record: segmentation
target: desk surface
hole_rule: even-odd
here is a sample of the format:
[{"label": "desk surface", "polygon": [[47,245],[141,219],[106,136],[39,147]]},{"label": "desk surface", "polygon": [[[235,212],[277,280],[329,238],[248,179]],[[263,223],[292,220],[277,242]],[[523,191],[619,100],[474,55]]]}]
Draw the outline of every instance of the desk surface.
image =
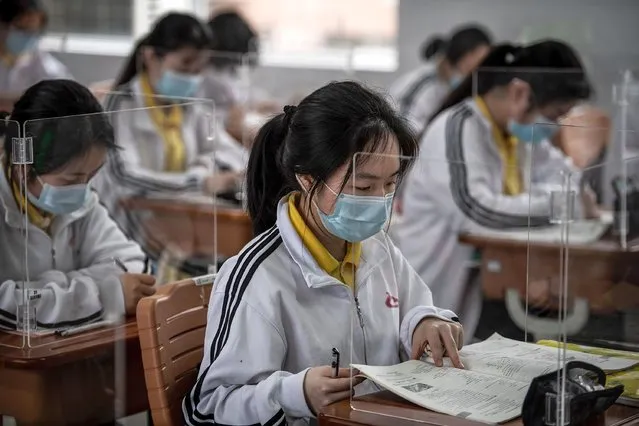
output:
[{"label": "desk surface", "polygon": [[[400,398],[388,392],[381,392],[359,398],[355,404],[356,409],[351,408],[351,401],[347,400],[342,401],[325,408],[320,415],[320,425],[357,425],[386,426],[392,423],[393,426],[416,426],[421,424],[443,426],[484,426],[486,424],[436,413],[419,407]],[[619,405],[615,405],[606,413],[605,426],[619,426],[639,423],[639,408],[628,407]],[[518,426],[522,424],[521,419],[517,419],[505,424],[509,426]],[[389,416],[393,417],[391,421]]]},{"label": "desk surface", "polygon": [[148,198],[130,198],[121,200],[121,205],[128,210],[151,210],[157,213],[185,213],[189,214],[198,213],[210,214],[214,213],[219,216],[251,223],[248,214],[241,208],[223,200],[216,201],[208,197],[185,197],[165,198],[157,196]]},{"label": "desk surface", "polygon": [[[501,237],[495,237],[484,235],[469,234],[460,234],[458,239],[462,243],[481,248],[492,247],[497,248],[516,249],[520,249],[534,246],[535,250],[557,250],[561,248],[561,244],[544,242],[532,242],[517,240],[513,240]],[[612,255],[631,252],[633,253],[639,251],[639,247],[635,246],[627,250],[623,250],[618,241],[608,234],[600,240],[590,244],[581,245],[575,244],[570,244],[570,251],[574,254]]]},{"label": "desk surface", "polygon": [[18,334],[9,333],[0,331],[0,365],[5,367],[26,369],[47,368],[80,360],[90,358],[97,354],[110,350],[114,347],[117,338],[126,343],[138,341],[138,332],[135,318],[129,318],[127,322],[118,328],[110,327],[88,331],[77,335],[64,337],[54,335],[38,336],[33,336],[31,348],[22,348],[23,337]]}]

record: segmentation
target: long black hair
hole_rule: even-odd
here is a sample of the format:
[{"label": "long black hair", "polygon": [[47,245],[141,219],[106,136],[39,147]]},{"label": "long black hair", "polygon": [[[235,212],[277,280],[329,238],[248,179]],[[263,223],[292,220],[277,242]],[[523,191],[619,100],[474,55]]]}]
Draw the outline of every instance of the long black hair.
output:
[{"label": "long black hair", "polygon": [[[211,38],[209,31],[205,25],[192,15],[172,12],[165,15],[157,21],[150,32],[138,42],[128,58],[124,67],[114,84],[116,88],[131,81],[138,73],[144,70],[144,63],[138,58],[143,47],[151,47],[157,56],[162,57],[167,54],[185,48],[190,47],[200,50],[208,50]],[[143,68],[139,69],[141,63]]]},{"label": "long black hair", "polygon": [[5,160],[10,160],[13,149],[12,139],[21,136],[33,138],[33,156],[34,162],[31,167],[32,177],[36,175],[44,175],[58,170],[71,161],[86,154],[93,147],[100,146],[110,150],[117,149],[113,129],[108,118],[102,112],[102,108],[99,102],[87,88],[74,81],[73,80],[44,80],[27,89],[15,104],[11,113],[0,113],[0,117],[9,119],[0,121],[4,128],[4,144]]},{"label": "long black hair", "polygon": [[421,55],[423,59],[428,60],[432,59],[435,55],[442,54],[449,63],[454,66],[465,56],[481,46],[490,46],[492,43],[492,38],[489,32],[481,26],[474,24],[455,29],[451,37],[447,40],[440,35],[436,35],[428,39],[422,46],[421,51]]},{"label": "long black hair", "polygon": [[492,38],[487,30],[478,25],[469,25],[456,29],[450,39],[447,43],[444,51],[446,60],[454,67],[463,57],[472,52],[479,47],[484,46],[490,46],[492,43]]},{"label": "long black hair", "polygon": [[[418,152],[417,140],[408,123],[379,95],[355,82],[333,82],[315,91],[302,100],[298,107],[285,107],[286,112],[275,116],[261,128],[256,138],[248,163],[247,186],[248,209],[256,235],[272,227],[276,220],[276,209],[280,198],[291,191],[301,189],[295,175],[309,175],[315,181],[309,191],[310,199],[319,186],[324,182],[340,167],[349,162],[357,152],[375,152],[387,142],[390,134],[398,140],[400,154],[412,159]],[[400,178],[405,174],[412,160],[400,161]],[[342,185],[342,189],[352,173],[352,165]]]},{"label": "long black hair", "polygon": [[445,39],[438,35],[432,37],[428,39],[422,44],[421,51],[421,58],[426,61],[433,59],[437,55],[442,54],[445,50],[447,43]]},{"label": "long black hair", "polygon": [[[470,75],[454,90],[449,94],[435,114],[431,117],[431,121],[438,115],[445,110],[476,94],[480,96],[485,94],[496,87],[508,85],[515,77],[528,83],[531,87],[534,102],[536,106],[543,106],[555,101],[568,101],[588,99],[592,93],[592,88],[581,62],[575,51],[568,45],[560,41],[552,40],[545,40],[526,46],[518,46],[507,44],[496,46],[480,65],[475,75]],[[564,72],[543,72],[544,68],[550,71],[554,69],[566,71]],[[512,69],[512,72],[506,72],[505,69]]]},{"label": "long black hair", "polygon": [[[224,68],[228,67],[233,68],[240,64],[239,58],[245,54],[256,54],[259,48],[259,42],[258,35],[248,22],[239,14],[234,11],[225,11],[212,16],[208,23],[211,34],[211,50],[218,53],[222,53],[222,55],[212,55],[210,61],[213,66],[219,68]],[[248,57],[252,65],[256,60],[255,55]]]},{"label": "long black hair", "polygon": [[47,24],[48,16],[46,10],[38,0],[0,0],[0,23],[8,25],[18,18],[30,12],[39,12],[42,16],[42,21],[43,27]]}]

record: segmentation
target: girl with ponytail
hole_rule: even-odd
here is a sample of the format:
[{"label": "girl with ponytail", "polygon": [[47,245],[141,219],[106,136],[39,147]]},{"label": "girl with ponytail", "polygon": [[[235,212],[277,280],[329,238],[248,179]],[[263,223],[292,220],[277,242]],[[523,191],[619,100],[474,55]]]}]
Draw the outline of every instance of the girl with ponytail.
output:
[{"label": "girl with ponytail", "polygon": [[[591,86],[577,54],[563,42],[549,40],[526,46],[502,45],[495,47],[482,63],[474,75],[469,75],[444,101],[422,138],[422,152],[416,166],[407,179],[405,189],[403,221],[397,230],[398,244],[420,276],[432,280],[435,299],[445,307],[460,312],[470,332],[465,336],[487,338],[481,329],[475,334],[482,308],[481,285],[464,266],[472,260],[473,249],[458,242],[458,234],[489,228],[498,230],[550,225],[550,201],[548,192],[530,186],[524,176],[530,173],[532,185],[549,183],[549,176],[558,176],[562,170],[578,176],[580,172],[566,157],[549,143],[558,128],[556,121],[579,102],[588,99],[591,93]],[[485,307],[485,313],[494,314],[495,309],[501,309],[506,316],[499,324],[490,324],[492,332],[508,333],[509,329],[494,329],[510,322],[503,305]],[[594,211],[590,197],[584,195],[584,208],[581,214],[588,215]],[[533,164],[536,169],[526,170],[527,164]]]},{"label": "girl with ponytail", "polygon": [[[194,16],[181,13],[168,13],[158,20],[147,35],[138,42],[116,81],[116,91],[105,98],[105,109],[110,112],[116,133],[116,139],[121,149],[111,154],[104,172],[99,177],[96,187],[104,203],[123,228],[131,232],[136,231],[139,225],[131,222],[134,217],[122,211],[119,200],[152,192],[177,195],[186,192],[198,192],[208,195],[237,192],[249,153],[215,122],[214,111],[210,104],[197,98],[202,75],[209,59],[209,29]],[[154,258],[158,253],[150,253]]]},{"label": "girl with ponytail", "polygon": [[[248,165],[248,208],[257,236],[239,255],[226,262],[217,277],[209,309],[204,354],[197,383],[184,400],[183,411],[187,425],[197,425],[206,420],[223,424],[307,424],[324,405],[350,397],[352,387],[362,380],[351,376],[349,368],[335,369],[327,365],[326,348],[339,347],[345,359],[376,365],[391,365],[409,357],[419,359],[428,345],[438,366],[445,352],[455,366],[462,367],[458,354],[463,331],[453,312],[434,307],[427,286],[418,278],[383,230],[389,218],[395,187],[411,164],[398,156],[414,157],[419,147],[408,125],[382,97],[354,82],[332,83],[313,92],[297,106],[289,106],[260,129]],[[358,333],[351,359],[351,314],[357,310],[367,322]],[[356,153],[378,154],[352,164]],[[356,385],[356,394],[371,390]]]}]

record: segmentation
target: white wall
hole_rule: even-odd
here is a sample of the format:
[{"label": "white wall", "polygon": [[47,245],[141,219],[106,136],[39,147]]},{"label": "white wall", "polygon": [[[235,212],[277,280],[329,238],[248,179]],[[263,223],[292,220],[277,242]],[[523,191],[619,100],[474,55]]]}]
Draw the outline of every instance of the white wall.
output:
[{"label": "white wall", "polygon": [[[591,74],[597,89],[598,103],[605,107],[610,106],[613,83],[618,80],[619,71],[628,67],[639,69],[639,0],[414,0],[400,0],[400,18],[399,49],[400,68],[397,73],[359,72],[352,77],[376,87],[387,87],[399,73],[409,70],[419,63],[418,52],[419,46],[432,33],[447,33],[456,25],[471,21],[478,22],[489,28],[498,40],[514,40],[521,34],[522,28],[533,23],[577,23],[588,30],[589,36],[584,44],[576,47],[587,57]],[[345,78],[345,74],[339,71],[273,68],[260,69],[256,77],[257,82],[279,97],[288,97],[302,90],[316,87],[328,81]],[[80,82],[87,83],[115,77],[125,58],[99,55],[58,54]]]}]

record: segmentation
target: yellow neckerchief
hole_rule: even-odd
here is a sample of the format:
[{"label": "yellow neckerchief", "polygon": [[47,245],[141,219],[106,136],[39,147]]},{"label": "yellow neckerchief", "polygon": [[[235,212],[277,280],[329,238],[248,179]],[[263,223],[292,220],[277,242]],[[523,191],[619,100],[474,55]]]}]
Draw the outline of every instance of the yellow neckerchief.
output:
[{"label": "yellow neckerchief", "polygon": [[8,53],[3,53],[5,54],[0,54],[0,59],[7,68],[13,68],[15,65],[18,59],[18,57]]},{"label": "yellow neckerchief", "polygon": [[141,86],[145,101],[146,106],[150,108],[149,112],[154,123],[157,129],[164,141],[165,153],[165,160],[164,171],[171,172],[183,172],[186,168],[186,156],[184,143],[182,135],[183,116],[181,107],[177,105],[159,108],[154,96],[154,93],[146,73],[141,75]]},{"label": "yellow neckerchief", "polygon": [[17,184],[10,176],[9,166],[7,169],[6,177],[12,188],[14,198],[21,212],[24,212],[26,207],[28,219],[33,225],[46,232],[48,231],[54,216],[52,214],[43,211],[35,206],[27,200],[25,205],[25,198]]},{"label": "yellow neckerchief", "polygon": [[492,135],[497,147],[504,166],[503,187],[504,194],[509,195],[517,195],[523,192],[522,178],[520,173],[518,159],[518,139],[511,135],[505,134],[495,123],[484,101],[481,97],[475,97],[475,101],[480,111],[491,124]]},{"label": "yellow neckerchief", "polygon": [[293,226],[300,237],[305,246],[318,264],[326,273],[335,278],[354,290],[355,277],[354,273],[359,264],[361,256],[361,243],[347,243],[347,251],[343,261],[340,262],[332,256],[306,224],[299,211],[296,204],[300,194],[294,193],[288,197],[289,216]]}]

